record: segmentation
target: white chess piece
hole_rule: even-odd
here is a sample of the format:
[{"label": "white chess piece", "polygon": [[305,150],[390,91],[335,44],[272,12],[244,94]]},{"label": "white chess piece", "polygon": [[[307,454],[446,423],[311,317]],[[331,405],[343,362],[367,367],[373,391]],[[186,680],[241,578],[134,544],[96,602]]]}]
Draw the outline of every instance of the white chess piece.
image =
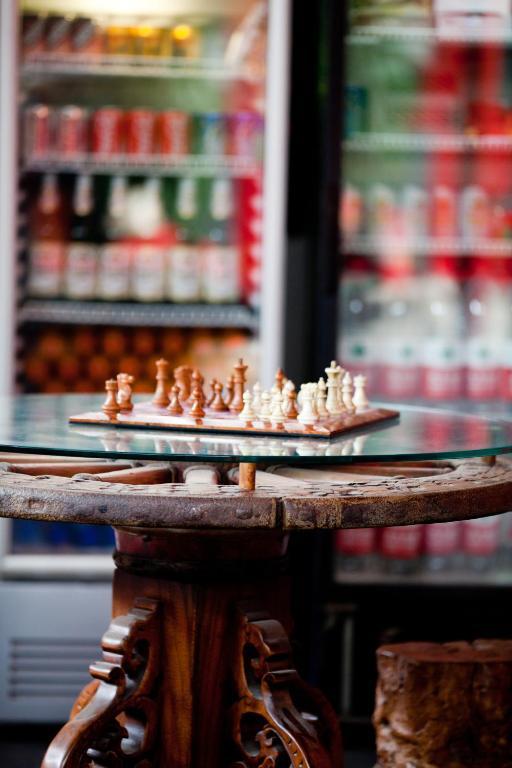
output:
[{"label": "white chess piece", "polygon": [[252,404],[252,393],[247,389],[243,394],[243,399],[244,405],[243,410],[239,413],[238,418],[242,421],[247,425],[251,424],[256,417],[256,413],[253,409]]},{"label": "white chess piece", "polygon": [[353,404],[356,408],[356,412],[360,412],[365,410],[369,407],[369,402],[366,393],[367,378],[363,375],[359,374],[354,377],[354,386],[355,388],[353,398]]},{"label": "white chess piece", "polygon": [[271,416],[271,420],[272,426],[278,428],[282,427],[283,423],[285,422],[286,418],[283,408],[283,395],[279,392],[272,397]]},{"label": "white chess piece", "polygon": [[268,391],[264,390],[261,394],[261,406],[259,412],[259,419],[265,423],[270,421],[271,413],[271,406],[270,408],[271,400],[271,396]]},{"label": "white chess piece", "polygon": [[355,408],[353,402],[353,393],[352,378],[349,372],[346,372],[343,379],[342,386],[343,403],[347,412],[352,415],[355,412]]},{"label": "white chess piece", "polygon": [[258,381],[253,387],[253,397],[252,406],[255,412],[259,414],[261,407],[261,401],[262,387]]},{"label": "white chess piece", "polygon": [[320,377],[317,384],[316,395],[316,402],[315,400],[317,414],[321,418],[329,416],[329,413],[326,406],[327,394],[327,390],[325,380],[321,377]]},{"label": "white chess piece", "polygon": [[343,371],[340,366],[336,364],[336,361],[331,361],[331,365],[324,370],[327,376],[327,395],[326,408],[330,415],[335,415],[341,414],[345,410],[341,394],[341,378]]},{"label": "white chess piece", "polygon": [[316,422],[318,417],[315,412],[313,398],[313,390],[310,384],[306,383],[301,386],[301,410],[298,417],[299,422],[305,425],[312,425]]}]

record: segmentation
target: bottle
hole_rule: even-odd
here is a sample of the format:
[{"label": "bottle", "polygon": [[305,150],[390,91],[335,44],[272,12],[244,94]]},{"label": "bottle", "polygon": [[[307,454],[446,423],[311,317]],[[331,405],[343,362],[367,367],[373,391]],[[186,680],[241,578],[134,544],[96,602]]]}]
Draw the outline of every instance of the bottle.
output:
[{"label": "bottle", "polygon": [[457,554],[459,550],[460,527],[460,523],[456,521],[454,522],[436,523],[430,524],[425,526],[425,539],[424,550],[425,556],[424,560],[426,569],[432,572],[436,572],[448,570],[454,567]]},{"label": "bottle", "polygon": [[383,558],[385,570],[390,573],[399,575],[412,573],[418,569],[420,561],[423,533],[424,525],[414,524],[415,525],[388,527],[382,529],[380,543],[380,552]]},{"label": "bottle", "polygon": [[165,219],[162,199],[161,180],[157,178],[148,178],[145,183],[131,189],[128,198],[127,223],[132,249],[132,283],[131,294],[136,300],[145,302],[162,300],[165,295],[165,270],[166,254],[171,238]]},{"label": "bottle", "polygon": [[120,300],[130,298],[131,266],[131,252],[130,245],[126,241],[126,219],[127,181],[124,176],[114,176],[110,182],[106,210],[103,226],[103,244],[99,249],[98,288],[97,292],[98,298],[109,300]]},{"label": "bottle", "polygon": [[198,240],[197,226],[199,217],[199,201],[198,180],[192,177],[183,177],[178,180],[175,195],[174,215],[176,230],[174,244],[170,246],[167,252],[167,277],[166,294],[169,299],[175,302],[193,302],[201,299],[201,255]]},{"label": "bottle", "polygon": [[499,551],[501,515],[496,515],[488,517],[464,521],[462,530],[463,550],[467,567],[475,571],[487,571],[496,565]]},{"label": "bottle", "polygon": [[65,293],[67,297],[75,299],[95,299],[96,289],[98,252],[94,210],[93,187],[92,176],[83,174],[77,177],[75,185],[70,226],[70,241],[67,248],[67,253],[65,279]]},{"label": "bottle", "polygon": [[372,570],[375,564],[375,560],[377,548],[377,529],[373,528],[362,528],[358,529],[349,529],[337,531],[335,535],[335,549],[336,567],[342,571],[365,571]]},{"label": "bottle", "polygon": [[67,219],[65,206],[59,187],[56,174],[44,174],[40,191],[31,219],[31,238],[27,289],[30,296],[50,298],[57,297],[62,294],[65,259],[65,244],[68,238]]},{"label": "bottle", "polygon": [[374,321],[375,313],[375,292],[378,281],[374,266],[362,258],[351,257],[348,261],[339,285],[340,297],[340,314],[339,345],[338,356],[344,368],[363,374],[367,377],[368,386],[374,394],[378,385],[378,379],[375,362],[375,349],[373,343],[375,335]]},{"label": "bottle", "polygon": [[233,207],[233,182],[226,178],[217,178],[211,184],[208,210],[209,218],[209,227],[206,241],[203,247],[202,259],[203,265],[202,296],[207,303],[227,303],[240,301],[241,295],[240,264],[240,249],[234,234]]}]

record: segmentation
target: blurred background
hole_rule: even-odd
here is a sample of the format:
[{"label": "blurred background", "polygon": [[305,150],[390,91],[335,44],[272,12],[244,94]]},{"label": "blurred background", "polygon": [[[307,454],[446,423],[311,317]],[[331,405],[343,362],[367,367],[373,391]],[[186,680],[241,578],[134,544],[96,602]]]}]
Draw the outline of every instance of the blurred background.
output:
[{"label": "blurred background", "polygon": [[[267,386],[280,364],[296,382],[319,377],[330,358],[367,377],[372,400],[421,403],[512,418],[512,25],[510,0],[293,0],[127,0],[106,5],[98,0],[2,0],[0,11],[0,392],[53,393],[102,391],[105,379],[121,370],[135,375],[137,392],[152,390],[156,358],[198,366],[205,377],[226,375],[241,355]],[[460,523],[342,532],[310,541],[305,534],[295,551],[297,589],[305,588],[304,560],[318,592],[314,615],[298,615],[299,655],[308,678],[323,685],[343,720],[353,768],[372,766],[371,714],[375,679],[374,648],[391,640],[448,640],[510,635],[506,604],[512,582],[512,516]],[[42,745],[68,712],[109,619],[112,536],[101,528],[2,521],[0,525],[0,717],[4,766],[39,764],[17,741],[27,721]],[[440,447],[450,437],[436,430]]]}]

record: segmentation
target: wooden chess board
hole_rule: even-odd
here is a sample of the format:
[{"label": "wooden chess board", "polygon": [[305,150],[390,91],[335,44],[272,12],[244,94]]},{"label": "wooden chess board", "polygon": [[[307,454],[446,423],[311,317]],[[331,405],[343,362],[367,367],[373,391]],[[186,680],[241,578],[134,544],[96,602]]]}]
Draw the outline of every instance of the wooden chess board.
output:
[{"label": "wooden chess board", "polygon": [[249,435],[280,436],[302,436],[324,438],[330,438],[398,417],[400,413],[395,410],[371,407],[362,411],[351,414],[332,415],[318,420],[314,425],[303,425],[297,419],[284,421],[280,428],[257,418],[249,424],[242,423],[237,414],[229,412],[217,412],[206,407],[204,418],[195,418],[185,413],[179,416],[170,415],[165,407],[159,407],[150,402],[134,403],[132,411],[117,413],[115,418],[111,418],[101,411],[92,411],[70,417],[70,423],[111,425],[116,427],[139,428],[159,428],[164,430],[210,432],[215,433],[242,433]]}]

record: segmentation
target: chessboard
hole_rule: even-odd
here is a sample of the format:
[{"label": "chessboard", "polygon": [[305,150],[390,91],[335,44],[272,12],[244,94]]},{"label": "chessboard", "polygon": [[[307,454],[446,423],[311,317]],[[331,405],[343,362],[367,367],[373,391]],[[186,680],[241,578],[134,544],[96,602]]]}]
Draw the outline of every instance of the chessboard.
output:
[{"label": "chessboard", "polygon": [[70,416],[70,423],[112,425],[117,427],[158,428],[172,430],[261,435],[330,438],[399,417],[397,410],[371,407],[366,394],[366,378],[360,375],[354,377],[333,361],[325,370],[327,379],[301,384],[298,394],[294,383],[287,378],[281,369],[277,371],[273,387],[266,391],[257,383],[247,388],[247,365],[239,359],[225,385],[220,380],[211,379],[207,388],[199,369],[181,365],[171,373],[169,362],[161,358],[156,364],[156,383],[155,392],[151,400],[134,403],[132,397],[134,378],[127,373],[119,373],[116,378],[105,381],[106,399],[98,410]]}]

